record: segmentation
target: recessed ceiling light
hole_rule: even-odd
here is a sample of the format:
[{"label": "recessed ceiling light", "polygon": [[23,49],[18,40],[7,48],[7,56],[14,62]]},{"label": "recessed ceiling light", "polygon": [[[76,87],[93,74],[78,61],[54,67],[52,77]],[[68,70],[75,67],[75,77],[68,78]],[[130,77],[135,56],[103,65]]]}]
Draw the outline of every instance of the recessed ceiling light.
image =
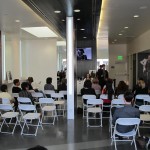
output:
[{"label": "recessed ceiling light", "polygon": [[21,21],[19,20],[15,20],[16,23],[17,21],[17,23]]},{"label": "recessed ceiling light", "polygon": [[78,21],[80,21],[80,18],[77,18]]},{"label": "recessed ceiling light", "polygon": [[62,19],[63,22],[66,20]]},{"label": "recessed ceiling light", "polygon": [[85,39],[88,37],[83,37]]},{"label": "recessed ceiling light", "polygon": [[132,17],[137,18],[139,17],[139,15],[135,15]]},{"label": "recessed ceiling light", "polygon": [[117,39],[114,39],[114,41],[117,41]]},{"label": "recessed ceiling light", "polygon": [[138,9],[147,9],[147,6],[142,6]]},{"label": "recessed ceiling light", "polygon": [[54,13],[61,13],[61,11],[59,10],[55,10]]},{"label": "recessed ceiling light", "polygon": [[75,9],[74,12],[80,12],[80,10],[79,9]]},{"label": "recessed ceiling light", "polygon": [[82,29],[79,30],[86,30],[82,28]]},{"label": "recessed ceiling light", "polygon": [[127,27],[123,27],[126,29],[130,28],[126,26]]},{"label": "recessed ceiling light", "polygon": [[58,37],[54,32],[47,27],[27,27],[23,28],[20,28],[31,34],[37,37],[41,38],[54,37]]},{"label": "recessed ceiling light", "polygon": [[117,35],[123,35],[121,33]]}]

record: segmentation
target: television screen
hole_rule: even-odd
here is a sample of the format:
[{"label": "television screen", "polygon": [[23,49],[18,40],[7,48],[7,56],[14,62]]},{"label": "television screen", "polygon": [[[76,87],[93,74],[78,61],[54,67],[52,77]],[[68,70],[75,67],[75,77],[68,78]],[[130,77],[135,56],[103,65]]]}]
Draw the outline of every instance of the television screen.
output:
[{"label": "television screen", "polygon": [[91,47],[88,47],[84,48],[77,48],[76,55],[77,53],[77,60],[92,60],[92,48]]}]

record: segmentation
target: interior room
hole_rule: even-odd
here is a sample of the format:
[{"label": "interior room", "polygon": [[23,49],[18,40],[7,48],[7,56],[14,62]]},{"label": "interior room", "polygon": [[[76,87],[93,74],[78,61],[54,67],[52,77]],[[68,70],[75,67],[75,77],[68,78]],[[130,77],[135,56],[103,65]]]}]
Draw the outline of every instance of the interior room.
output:
[{"label": "interior room", "polygon": [[[140,136],[145,143],[144,148],[150,149],[150,134],[149,130],[150,114],[150,52],[150,44],[149,40],[150,34],[150,21],[149,17],[150,11],[150,0],[50,0],[0,0],[0,83],[1,89],[0,96],[0,150],[26,150],[33,147],[38,149],[37,144],[49,150],[108,150],[143,149],[138,141]],[[134,96],[130,104],[138,110],[137,125],[138,129],[132,137],[131,144],[125,140],[120,139],[120,135],[115,137],[116,126],[112,123],[113,115],[111,111],[113,99],[119,99],[115,91],[118,87],[120,81],[123,81]],[[12,88],[17,86],[14,83],[14,79],[18,79],[19,83],[18,87],[23,91],[23,83],[28,83],[25,89],[30,87],[28,81],[29,77],[33,78],[32,85],[32,89],[28,90],[34,101],[25,102],[25,104],[30,103],[35,110],[29,110],[25,113],[22,113],[21,108],[23,102],[19,102],[19,97],[26,97],[24,96],[19,96],[19,93],[13,92]],[[93,94],[85,94],[82,89],[87,89],[84,82],[88,80],[90,75],[90,89],[96,77],[96,81],[100,86],[100,90],[94,90],[94,97],[90,97],[84,98],[84,95],[93,95]],[[102,98],[101,95],[109,95],[108,90],[106,94],[103,89],[107,88],[106,83],[111,80],[112,84],[111,87],[113,90],[112,98]],[[143,80],[140,83],[146,87],[147,93],[142,93],[136,95],[135,87],[137,87],[139,80]],[[3,102],[8,98],[2,95],[3,93],[2,84],[7,86],[6,92],[12,97],[13,101]],[[3,115],[8,112],[2,107],[9,104],[12,117]],[[121,105],[119,102],[113,105],[126,106],[125,99],[125,92],[129,92],[124,90]],[[101,66],[103,66],[102,74],[105,84],[100,82],[101,78],[97,73]],[[48,98],[49,102],[43,105],[39,98]],[[34,111],[35,115],[32,119],[26,114]],[[46,84],[51,84],[52,89],[46,89]],[[65,84],[65,89],[60,90],[61,84]],[[33,95],[36,93],[42,94],[42,97]],[[30,127],[31,124],[36,125],[37,129]],[[97,112],[90,112],[91,104],[93,108],[92,111],[99,111]],[[140,105],[135,104],[140,99]],[[107,105],[104,100],[109,100]],[[30,131],[35,134],[30,136]],[[144,96],[137,98],[137,95]],[[14,130],[8,134],[9,130]],[[93,103],[89,102],[93,99]],[[43,112],[48,109],[48,112]],[[133,119],[135,117],[128,117]],[[27,132],[25,135],[24,130]]]}]

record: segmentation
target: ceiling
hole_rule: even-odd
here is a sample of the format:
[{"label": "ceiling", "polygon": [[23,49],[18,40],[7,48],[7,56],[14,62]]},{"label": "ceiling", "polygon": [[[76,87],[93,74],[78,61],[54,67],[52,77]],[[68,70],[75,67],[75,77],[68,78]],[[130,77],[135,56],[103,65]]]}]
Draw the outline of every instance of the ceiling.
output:
[{"label": "ceiling", "polygon": [[[77,39],[81,39],[85,36],[90,39],[95,38],[96,32],[97,25],[98,27],[99,14],[101,14],[100,22],[98,31],[97,36],[99,40],[102,39],[108,38],[110,43],[127,43],[135,38],[145,31],[149,30],[150,26],[150,21],[149,17],[150,11],[150,0],[102,0],[102,6],[100,9],[101,4],[101,0],[40,0],[23,0],[29,5],[30,2],[30,9],[23,1],[17,0],[0,0],[0,29],[6,33],[10,33],[17,34],[23,39],[33,39],[37,37],[31,35],[26,32],[21,30],[21,27],[46,26],[50,28],[55,31],[60,38],[65,38],[65,31],[66,27],[65,26],[66,22],[61,21],[68,16],[74,15],[75,24]],[[54,9],[61,9],[62,13],[58,14],[54,14]],[[80,9],[80,13],[74,13],[71,11],[75,9]],[[139,18],[134,18],[135,13],[139,15]],[[80,21],[76,21],[79,16],[81,19]],[[14,22],[19,18],[20,22]],[[81,31],[80,28],[84,28],[86,30]],[[31,8],[31,2],[34,3],[34,9],[32,4]],[[35,15],[35,10],[38,11]],[[126,26],[128,26],[128,29],[125,29]],[[37,6],[39,9],[41,10],[37,10]],[[121,33],[123,35],[117,35]]]}]

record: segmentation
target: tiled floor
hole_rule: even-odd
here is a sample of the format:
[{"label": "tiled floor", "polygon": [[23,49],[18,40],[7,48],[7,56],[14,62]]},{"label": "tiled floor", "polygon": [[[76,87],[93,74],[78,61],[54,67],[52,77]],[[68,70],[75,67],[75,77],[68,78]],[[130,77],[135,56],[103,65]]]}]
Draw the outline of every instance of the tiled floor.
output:
[{"label": "tiled floor", "polygon": [[[54,126],[52,125],[43,125],[44,131],[40,128],[39,128],[37,136],[22,136],[20,135],[20,131],[21,131],[19,127],[16,128],[14,135],[2,134],[0,134],[0,150],[8,150],[12,149],[21,150],[25,150],[36,145],[41,145],[49,149],[50,150],[114,150],[114,146],[112,144],[111,146],[111,141],[108,126],[108,119],[104,119],[103,122],[103,127],[95,128],[87,128],[86,125],[86,120],[81,117],[83,116],[78,114],[75,118],[75,121],[69,120],[65,118],[59,117],[59,119]],[[118,143],[118,147],[117,145],[118,150],[134,150],[134,146],[132,146],[128,143],[120,142],[122,143]],[[140,150],[140,148],[137,149]]]}]

